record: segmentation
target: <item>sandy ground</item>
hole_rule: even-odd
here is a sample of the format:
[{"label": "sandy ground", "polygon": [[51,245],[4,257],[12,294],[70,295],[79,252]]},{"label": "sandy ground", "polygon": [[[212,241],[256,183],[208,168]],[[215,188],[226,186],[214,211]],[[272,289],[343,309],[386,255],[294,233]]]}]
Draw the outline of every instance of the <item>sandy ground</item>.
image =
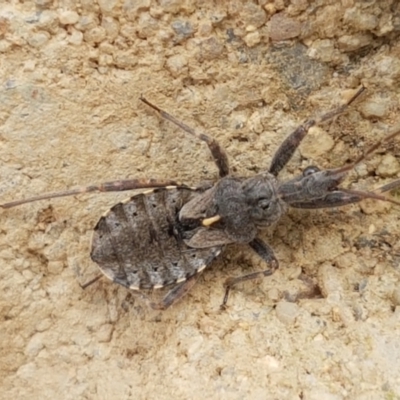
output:
[{"label": "sandy ground", "polygon": [[[2,202],[62,189],[124,178],[175,178],[189,184],[216,178],[216,169],[206,146],[161,119],[138,100],[141,94],[192,126],[212,134],[226,148],[235,174],[249,176],[265,169],[282,139],[306,118],[338,105],[362,83],[369,91],[342,116],[310,134],[282,174],[282,180],[313,164],[325,168],[342,165],[352,160],[400,120],[400,7],[398,1],[273,1],[97,0],[28,0],[3,2],[0,8],[0,193]],[[189,295],[164,313],[150,310],[125,289],[104,279],[83,291],[79,285],[97,274],[97,267],[89,258],[91,230],[102,213],[129,193],[118,193],[54,199],[0,211],[0,297],[1,331],[0,364],[0,399],[207,399],[400,399],[400,212],[397,206],[371,200],[337,209],[315,211],[291,210],[274,229],[264,234],[280,261],[280,270],[271,278],[239,285],[232,293],[227,311],[220,311],[224,279],[266,267],[247,247],[231,246],[205,272]],[[358,166],[345,185],[353,188],[372,189],[400,177],[400,140],[383,150]],[[306,281],[318,286],[320,294],[299,299],[307,289]]]}]

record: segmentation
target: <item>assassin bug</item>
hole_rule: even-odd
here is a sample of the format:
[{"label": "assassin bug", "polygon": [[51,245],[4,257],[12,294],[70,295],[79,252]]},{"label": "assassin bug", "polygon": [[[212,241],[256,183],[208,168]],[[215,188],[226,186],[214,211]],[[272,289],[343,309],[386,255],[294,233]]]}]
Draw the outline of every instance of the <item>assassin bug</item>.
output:
[{"label": "assassin bug", "polygon": [[[1,204],[1,208],[8,208],[34,201],[91,192],[121,191],[146,188],[150,189],[115,205],[101,217],[94,229],[91,256],[105,276],[115,282],[135,291],[155,309],[166,309],[186,294],[196,282],[198,276],[219,254],[225,245],[233,243],[247,243],[268,265],[269,269],[226,280],[222,307],[226,306],[230,290],[237,283],[263,276],[270,276],[278,267],[278,261],[269,245],[258,237],[259,231],[277,222],[289,207],[312,209],[344,206],[368,198],[399,203],[381,194],[400,186],[400,178],[371,192],[346,189],[339,187],[348,172],[383,144],[391,140],[400,133],[400,127],[394,128],[392,132],[377,142],[352,163],[338,168],[322,170],[314,166],[306,168],[302,174],[284,182],[279,182],[277,176],[290,159],[310,128],[329,120],[342,113],[366,88],[361,87],[345,104],[317,118],[308,120],[287,137],[277,150],[267,171],[250,177],[238,177],[231,175],[227,156],[223,148],[210,136],[196,131],[142,97],[141,101],[158,112],[161,116],[207,144],[219,172],[219,178],[215,183],[191,187],[169,180],[146,180],[136,179],[116,181],[48,194],[17,201]],[[151,302],[141,290],[160,288],[170,286],[170,290],[160,302]],[[99,279],[101,275],[87,283],[84,288]]]}]

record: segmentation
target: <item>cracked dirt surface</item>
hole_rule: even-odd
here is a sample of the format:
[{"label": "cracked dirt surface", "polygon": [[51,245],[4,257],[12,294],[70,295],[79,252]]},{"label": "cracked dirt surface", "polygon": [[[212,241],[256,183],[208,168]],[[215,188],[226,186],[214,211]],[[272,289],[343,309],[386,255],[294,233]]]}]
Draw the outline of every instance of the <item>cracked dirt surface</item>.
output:
[{"label": "cracked dirt surface", "polygon": [[[202,2],[178,0],[123,0],[7,1],[0,9],[0,188],[1,202],[76,186],[125,178],[174,178],[191,185],[218,176],[206,147],[162,119],[139,101],[141,94],[191,126],[208,132],[226,148],[235,174],[248,176],[266,169],[280,142],[305,119],[336,106],[362,83],[369,90],[344,115],[310,133],[283,172],[282,180],[313,164],[325,168],[350,162],[400,120],[400,7],[396,1],[318,1],[313,5],[301,0]],[[224,279],[266,267],[247,247],[231,246],[203,274],[191,293],[166,312],[151,311],[125,289],[104,279],[83,291],[79,285],[97,274],[97,267],[89,258],[91,230],[102,213],[130,193],[108,193],[42,201],[0,212],[0,311],[1,315],[0,398],[123,399],[329,399],[400,399],[400,207],[371,200],[337,209],[315,211],[292,210],[270,231],[263,233],[280,260],[280,269],[270,278],[240,285],[232,292],[227,311],[220,312]],[[373,189],[400,177],[400,140],[390,148],[382,149],[357,167],[345,183],[350,188]],[[308,281],[318,287],[318,296],[301,298]]]}]

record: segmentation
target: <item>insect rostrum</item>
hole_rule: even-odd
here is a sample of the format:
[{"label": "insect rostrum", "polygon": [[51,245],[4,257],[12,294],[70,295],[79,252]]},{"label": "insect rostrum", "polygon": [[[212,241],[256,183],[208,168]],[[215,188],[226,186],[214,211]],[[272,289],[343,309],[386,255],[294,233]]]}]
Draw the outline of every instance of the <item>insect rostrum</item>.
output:
[{"label": "insect rostrum", "polygon": [[[352,163],[338,168],[321,170],[314,166],[306,168],[303,173],[287,181],[281,182],[276,177],[289,160],[311,127],[329,120],[343,112],[365,89],[361,87],[345,104],[317,118],[308,120],[285,139],[276,152],[268,170],[252,177],[238,177],[231,174],[226,153],[216,140],[203,133],[199,133],[143,98],[141,100],[165,118],[195,137],[205,142],[209,148],[219,172],[219,178],[213,185],[205,184],[193,188],[171,180],[137,179],[117,181],[54,193],[2,204],[3,209],[34,201],[97,191],[120,191],[144,188],[150,189],[114,206],[101,217],[94,229],[91,256],[105,275],[114,282],[133,290],[154,309],[166,309],[186,294],[194,284],[198,276],[219,254],[225,245],[233,243],[248,244],[268,265],[265,270],[226,280],[222,306],[226,306],[230,290],[237,283],[263,276],[271,275],[278,267],[278,262],[271,247],[258,237],[260,231],[278,221],[289,207],[302,208],[323,208],[344,206],[368,198],[397,202],[381,193],[400,187],[400,178],[371,192],[346,189],[339,187],[347,173],[381,145],[392,140],[400,133],[400,126],[395,127],[387,136],[377,142]],[[170,290],[160,302],[152,302],[141,290],[156,289],[171,285]]]}]

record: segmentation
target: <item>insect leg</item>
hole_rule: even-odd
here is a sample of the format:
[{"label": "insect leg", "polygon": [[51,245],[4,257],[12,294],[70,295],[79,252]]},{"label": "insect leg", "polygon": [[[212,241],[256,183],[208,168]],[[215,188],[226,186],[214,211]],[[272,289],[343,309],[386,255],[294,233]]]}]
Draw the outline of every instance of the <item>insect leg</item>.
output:
[{"label": "insect leg", "polygon": [[205,142],[209,148],[213,157],[215,163],[219,171],[220,178],[229,175],[229,166],[227,154],[217,141],[213,138],[203,133],[197,132],[192,128],[178,120],[174,117],[168,113],[151,103],[143,97],[141,97],[140,100],[158,112],[164,118],[175,124],[188,133],[201,140]]},{"label": "insect leg", "polygon": [[226,306],[231,288],[238,283],[258,278],[262,276],[269,276],[273,274],[279,266],[279,263],[273,252],[272,248],[265,243],[261,240],[256,238],[249,243],[249,244],[252,249],[265,261],[270,265],[269,269],[252,273],[238,277],[234,278],[228,278],[225,282],[225,293],[222,304],[220,305],[223,310]]},{"label": "insect leg", "polygon": [[394,181],[381,187],[375,190],[381,193],[393,190],[400,188],[400,179],[398,179]]},{"label": "insect leg", "polygon": [[145,188],[152,188],[170,186],[183,186],[172,180],[139,179],[132,179],[130,180],[122,180],[107,182],[97,185],[92,185],[84,187],[80,187],[64,191],[49,193],[25,199],[0,204],[0,208],[9,208],[28,203],[40,200],[76,195],[84,193],[99,192],[107,192],[122,191]]},{"label": "insect leg", "polygon": [[150,302],[151,307],[156,310],[164,310],[168,308],[179,300],[189,292],[196,282],[199,275],[198,274],[191,277],[185,281],[174,286],[165,296],[159,303]]},{"label": "insect leg", "polygon": [[[400,180],[398,180],[382,187],[373,192],[360,191],[356,190],[343,189],[331,192],[325,195],[324,197],[307,201],[302,201],[289,203],[291,207],[296,208],[310,209],[327,208],[338,207],[362,201],[364,199],[370,198],[376,200],[387,201],[400,206],[400,202],[380,194],[380,193],[394,189],[396,187],[400,186]],[[395,182],[398,185],[394,185]]]},{"label": "insect leg", "polygon": [[307,134],[310,128],[331,119],[344,112],[347,108],[366,88],[361,87],[346,103],[328,112],[317,118],[308,120],[303,124],[301,125],[285,139],[276,152],[270,165],[269,172],[275,176],[277,176],[284,166],[286,165],[301,142]]},{"label": "insect leg", "polygon": [[102,274],[100,275],[98,275],[94,278],[87,282],[83,284],[80,284],[81,288],[84,289],[85,289],[93,284],[99,280],[105,275]]},{"label": "insect leg", "polygon": [[[175,285],[164,297],[161,301],[156,303],[151,301],[150,298],[143,293],[142,292],[134,291],[134,295],[139,298],[146,303],[152,308],[156,310],[164,310],[168,308],[179,300],[188,293],[197,281],[198,275],[194,275],[194,276],[183,282]],[[82,285],[79,285],[84,289],[85,289],[103,277],[105,275],[99,275]]]}]

